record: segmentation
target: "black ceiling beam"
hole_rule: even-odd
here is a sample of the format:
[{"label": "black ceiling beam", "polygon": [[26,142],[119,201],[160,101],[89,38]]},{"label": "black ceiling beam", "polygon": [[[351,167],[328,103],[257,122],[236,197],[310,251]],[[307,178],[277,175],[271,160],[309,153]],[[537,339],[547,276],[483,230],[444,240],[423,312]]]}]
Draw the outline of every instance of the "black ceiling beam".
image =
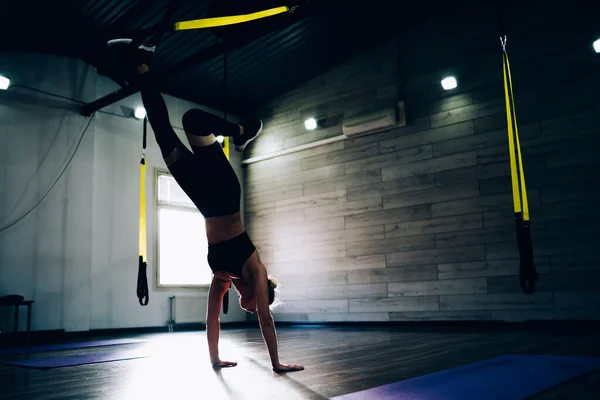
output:
[{"label": "black ceiling beam", "polygon": [[[261,29],[257,29],[213,45],[177,63],[158,72],[163,79],[158,84],[163,85],[168,81],[171,76],[175,76],[188,68],[201,62],[209,61],[230,51],[244,46],[255,40],[259,39],[267,34],[283,29],[298,20],[310,16],[317,8],[322,9],[325,4],[331,5],[336,1],[324,1],[316,2],[322,7],[317,7],[315,2],[309,1],[305,2],[292,13],[286,14],[279,18],[275,19]],[[81,108],[81,114],[85,116],[89,116],[94,112],[123,99],[140,91],[141,88],[139,83],[132,83],[114,92],[89,103],[83,104]]]}]

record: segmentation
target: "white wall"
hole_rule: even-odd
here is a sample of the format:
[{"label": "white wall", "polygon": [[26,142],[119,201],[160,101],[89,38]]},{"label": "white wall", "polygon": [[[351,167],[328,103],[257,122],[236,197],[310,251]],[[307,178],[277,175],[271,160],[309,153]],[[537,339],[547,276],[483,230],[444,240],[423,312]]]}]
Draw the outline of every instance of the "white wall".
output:
[{"label": "white wall", "polygon": [[[68,169],[49,194],[31,214],[7,230],[0,233],[0,295],[17,293],[34,300],[32,326],[34,330],[63,329],[67,331],[164,325],[168,319],[168,296],[186,293],[206,294],[206,289],[173,291],[155,288],[155,234],[154,177],[156,168],[166,169],[151,129],[148,133],[146,192],[148,207],[148,251],[150,302],[145,308],[138,304],[136,293],[138,247],[139,165],[141,146],[142,122],[123,115],[142,103],[139,95],[134,95],[95,114]],[[116,90],[118,86],[79,60],[43,55],[1,53],[0,58],[0,73],[11,76],[13,88],[0,94],[0,227],[31,208],[61,171],[89,120],[79,114],[72,102],[48,96],[17,86],[21,85],[87,102]],[[165,95],[174,127],[181,127],[181,117],[186,110],[197,105]],[[223,322],[244,320],[245,314],[233,300],[228,315],[221,317]],[[12,329],[7,309],[3,309],[0,319],[5,328]],[[240,156],[233,151],[231,160],[237,173],[241,174]],[[185,136],[180,128],[176,130],[185,144]],[[204,298],[198,306],[205,310],[206,302]],[[21,314],[23,329],[26,315]]]}]

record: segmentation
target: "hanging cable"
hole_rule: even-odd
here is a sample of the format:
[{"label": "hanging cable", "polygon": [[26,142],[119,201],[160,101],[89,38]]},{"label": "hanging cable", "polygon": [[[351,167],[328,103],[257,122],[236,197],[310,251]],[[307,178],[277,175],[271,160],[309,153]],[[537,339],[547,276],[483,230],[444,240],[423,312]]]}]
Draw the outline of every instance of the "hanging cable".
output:
[{"label": "hanging cable", "polygon": [[22,203],[27,192],[35,177],[44,169],[44,165],[49,156],[54,145],[60,133],[60,129],[59,129],[49,145],[47,150],[41,159],[38,165],[28,181],[19,199],[15,201],[13,206],[9,212],[7,213],[7,217],[11,216],[15,211]]},{"label": "hanging cable", "polygon": [[226,121],[228,116],[227,109],[227,98],[228,100],[227,91],[227,74],[228,70],[227,66],[228,56],[228,52],[223,53],[223,81],[224,103],[224,118]]},{"label": "hanging cable", "polygon": [[95,115],[94,112],[89,118],[88,122],[75,145],[75,147],[66,163],[64,167],[56,178],[47,189],[43,194],[39,200],[35,202],[31,209],[30,209],[21,216],[11,222],[0,228],[0,233],[7,230],[21,221],[34,211],[48,195],[62,177],[71,163],[80,146],[85,134],[88,130]]}]

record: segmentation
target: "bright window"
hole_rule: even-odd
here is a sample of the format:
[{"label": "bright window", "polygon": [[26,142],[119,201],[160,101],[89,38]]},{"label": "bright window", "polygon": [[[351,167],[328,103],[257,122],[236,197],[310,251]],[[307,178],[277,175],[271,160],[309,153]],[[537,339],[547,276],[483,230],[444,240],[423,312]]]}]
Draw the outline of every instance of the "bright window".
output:
[{"label": "bright window", "polygon": [[157,199],[158,227],[158,249],[157,254],[158,264],[158,286],[185,287],[209,285],[212,279],[212,274],[207,261],[207,243],[204,219],[192,202],[169,173],[159,172],[157,185],[158,193]]}]

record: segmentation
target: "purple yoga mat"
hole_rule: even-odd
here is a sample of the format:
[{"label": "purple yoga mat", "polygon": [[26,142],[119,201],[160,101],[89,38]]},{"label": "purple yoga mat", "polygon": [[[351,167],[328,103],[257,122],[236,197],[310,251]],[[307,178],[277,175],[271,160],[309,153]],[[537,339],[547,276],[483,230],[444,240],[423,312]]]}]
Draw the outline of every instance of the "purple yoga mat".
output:
[{"label": "purple yoga mat", "polygon": [[102,340],[94,341],[78,342],[59,344],[40,346],[4,349],[0,349],[0,356],[16,355],[21,354],[29,354],[43,352],[87,348],[108,346],[115,345],[141,343],[147,340],[137,339],[113,339],[111,340]]},{"label": "purple yoga mat", "polygon": [[600,367],[600,357],[581,357],[538,355],[506,355],[490,359],[378,387],[332,398],[329,400],[389,400],[394,399],[415,400],[522,400],[542,391],[546,390]]},{"label": "purple yoga mat", "polygon": [[152,355],[147,353],[143,353],[139,351],[131,351],[127,352],[107,352],[49,358],[39,358],[35,359],[6,362],[0,362],[0,364],[27,368],[42,369],[48,369],[91,364],[135,359],[151,357]]}]

